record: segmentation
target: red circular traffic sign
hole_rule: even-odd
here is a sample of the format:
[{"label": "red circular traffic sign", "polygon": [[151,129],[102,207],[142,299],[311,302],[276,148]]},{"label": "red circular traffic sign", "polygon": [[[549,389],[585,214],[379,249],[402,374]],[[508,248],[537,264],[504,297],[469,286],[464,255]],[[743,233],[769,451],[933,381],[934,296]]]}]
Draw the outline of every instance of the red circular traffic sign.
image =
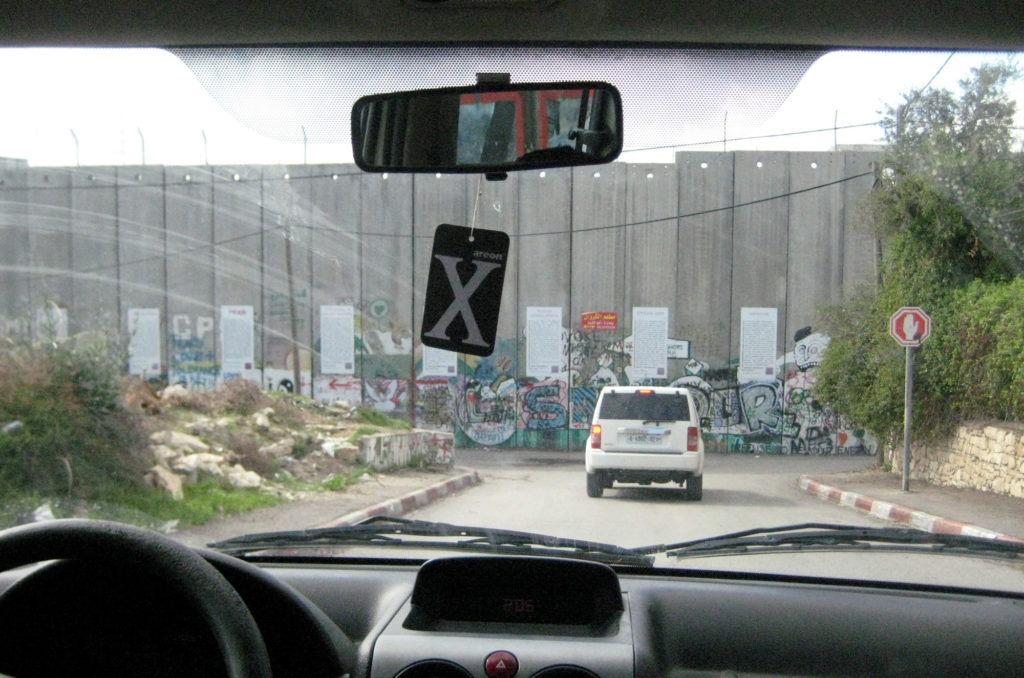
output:
[{"label": "red circular traffic sign", "polygon": [[929,315],[919,307],[902,307],[890,317],[889,330],[890,335],[902,346],[915,347],[921,345],[931,334],[931,320]]}]

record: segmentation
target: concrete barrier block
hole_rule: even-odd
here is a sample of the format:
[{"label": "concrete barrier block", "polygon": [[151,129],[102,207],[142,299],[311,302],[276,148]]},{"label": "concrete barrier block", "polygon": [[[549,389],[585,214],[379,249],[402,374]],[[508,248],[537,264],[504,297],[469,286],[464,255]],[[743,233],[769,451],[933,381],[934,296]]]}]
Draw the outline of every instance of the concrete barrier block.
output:
[{"label": "concrete barrier block", "polygon": [[370,435],[359,439],[358,461],[376,469],[385,469],[406,466],[437,466],[452,467],[454,463],[454,438],[452,433],[432,431],[415,430],[410,432]]}]

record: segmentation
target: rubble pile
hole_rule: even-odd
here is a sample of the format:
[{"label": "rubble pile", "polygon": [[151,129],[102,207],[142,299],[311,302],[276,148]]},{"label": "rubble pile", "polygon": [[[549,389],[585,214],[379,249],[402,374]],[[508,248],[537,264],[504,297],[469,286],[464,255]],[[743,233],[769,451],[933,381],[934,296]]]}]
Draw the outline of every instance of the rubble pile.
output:
[{"label": "rubble pile", "polygon": [[241,414],[223,405],[223,396],[213,392],[206,394],[190,391],[181,386],[172,386],[153,394],[159,403],[148,403],[149,449],[153,464],[145,474],[147,483],[164,490],[176,499],[182,499],[184,485],[213,478],[233,488],[260,488],[294,498],[296,483],[283,482],[294,479],[308,484],[322,483],[337,475],[350,473],[357,464],[358,447],[354,440],[372,428],[359,422],[356,408],[343,402],[326,405],[292,399],[283,400],[258,391],[254,397],[274,402],[248,414]]}]

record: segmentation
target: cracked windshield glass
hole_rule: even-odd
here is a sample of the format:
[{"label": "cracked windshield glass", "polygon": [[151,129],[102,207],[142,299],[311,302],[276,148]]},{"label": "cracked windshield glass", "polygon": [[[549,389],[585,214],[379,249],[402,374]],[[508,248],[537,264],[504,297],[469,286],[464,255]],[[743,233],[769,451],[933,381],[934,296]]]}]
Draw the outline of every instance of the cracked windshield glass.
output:
[{"label": "cracked windshield glass", "polygon": [[[692,554],[658,548],[748,530],[814,523],[981,537],[993,544],[1024,539],[1024,369],[1024,190],[1019,113],[1024,87],[1014,55],[988,53],[632,48],[366,47],[139,50],[6,49],[0,52],[0,78],[6,94],[0,131],[0,526],[65,518],[104,518],[145,526],[197,546],[262,532],[353,525],[378,515],[480,528],[492,548],[539,539],[490,533],[494,528],[616,545],[662,566],[836,576],[1024,590],[1023,567],[959,545],[960,558],[897,552],[892,542],[854,549],[841,538],[758,544]],[[502,156],[552,158],[555,143],[573,153],[607,133],[579,128],[616,111],[594,88],[562,86],[573,81],[608,83],[621,93],[622,153],[614,162],[484,174],[360,171],[352,152],[352,105],[362,96],[425,88],[473,86],[479,73],[509,74],[510,83],[541,83],[540,89],[457,97],[460,151],[501,146]],[[421,544],[319,543],[317,552],[335,557],[427,558],[443,550],[445,531],[417,524]],[[408,122],[409,144],[428,158],[445,144],[444,120]]]}]

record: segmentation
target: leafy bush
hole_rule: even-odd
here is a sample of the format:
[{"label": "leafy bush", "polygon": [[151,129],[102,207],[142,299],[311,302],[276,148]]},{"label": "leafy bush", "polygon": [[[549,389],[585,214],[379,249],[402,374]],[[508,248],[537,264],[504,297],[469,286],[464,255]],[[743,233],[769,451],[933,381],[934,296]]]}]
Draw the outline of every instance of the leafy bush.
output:
[{"label": "leafy bush", "polygon": [[139,416],[121,405],[121,373],[125,359],[123,347],[102,337],[79,337],[60,343],[33,344],[24,342],[0,348],[0,422],[21,422],[21,428],[0,436],[0,483],[8,490],[37,492],[42,494],[90,497],[112,486],[137,483],[145,467],[141,454],[145,441]]},{"label": "leafy bush", "polygon": [[951,346],[954,350],[950,357],[952,364],[948,378],[964,385],[955,404],[962,418],[994,418],[1002,420],[1024,420],[1024,286],[1024,279],[1018,278],[1010,282],[999,284],[974,283],[959,293],[954,301],[957,312],[955,340]]},{"label": "leafy bush", "polygon": [[959,98],[944,90],[908,94],[903,105],[889,110],[887,118],[888,164],[872,196],[870,214],[873,229],[884,244],[880,285],[825,311],[823,330],[831,336],[815,389],[816,399],[869,429],[885,443],[893,444],[902,438],[903,423],[905,350],[888,337],[888,317],[902,306],[920,306],[932,316],[932,337],[915,352],[913,423],[915,439],[947,435],[956,424],[965,419],[1024,419],[1024,283],[1017,275],[1024,271],[1024,169],[1020,154],[1012,151],[1015,105],[1002,90],[1018,73],[1010,64],[982,66],[960,85],[964,89]]}]

